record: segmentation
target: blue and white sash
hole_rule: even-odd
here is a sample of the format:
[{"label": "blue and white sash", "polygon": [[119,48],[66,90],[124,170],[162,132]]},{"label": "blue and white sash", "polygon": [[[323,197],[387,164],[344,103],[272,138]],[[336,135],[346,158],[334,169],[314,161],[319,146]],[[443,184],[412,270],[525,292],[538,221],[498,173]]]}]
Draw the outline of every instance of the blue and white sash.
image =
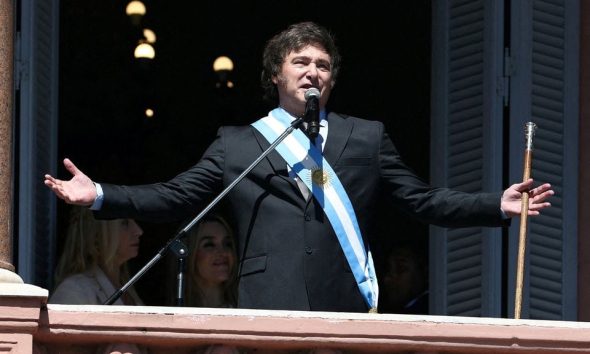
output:
[{"label": "blue and white sash", "polygon": [[[372,312],[376,310],[378,301],[378,286],[371,252],[365,250],[363,241],[354,210],[347,194],[333,169],[322,155],[321,151],[315,147],[301,130],[295,130],[275,148],[278,152],[309,189],[320,204],[331,223],[353,273],[361,293]],[[251,124],[271,143],[289,127],[293,118],[280,107],[270,112],[268,116]]]}]

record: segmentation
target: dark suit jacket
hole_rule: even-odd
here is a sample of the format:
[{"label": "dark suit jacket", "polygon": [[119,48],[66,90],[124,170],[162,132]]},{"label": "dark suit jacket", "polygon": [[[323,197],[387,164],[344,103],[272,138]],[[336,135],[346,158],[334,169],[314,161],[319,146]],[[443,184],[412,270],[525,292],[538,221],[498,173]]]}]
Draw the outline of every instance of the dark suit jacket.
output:
[{"label": "dark suit jacket", "polygon": [[[314,199],[305,201],[295,181],[289,177],[286,163],[276,152],[272,152],[237,185],[226,197],[236,220],[240,265],[239,272],[239,308],[367,312],[367,306],[362,298],[330,223]],[[420,220],[443,226],[500,226],[503,222],[500,210],[500,193],[468,194],[441,188],[432,188],[416,176],[403,163],[381,123],[330,113],[328,117],[329,127],[324,155],[339,177],[353,204],[366,247],[377,222],[374,210],[378,197],[385,195],[389,197],[393,206],[410,213]],[[101,218],[130,218],[166,221],[178,220],[195,215],[214,197],[250,165],[270,144],[251,126],[221,128],[216,139],[196,165],[168,182],[141,186],[128,186],[102,185],[105,197],[102,209],[95,214]]]}]

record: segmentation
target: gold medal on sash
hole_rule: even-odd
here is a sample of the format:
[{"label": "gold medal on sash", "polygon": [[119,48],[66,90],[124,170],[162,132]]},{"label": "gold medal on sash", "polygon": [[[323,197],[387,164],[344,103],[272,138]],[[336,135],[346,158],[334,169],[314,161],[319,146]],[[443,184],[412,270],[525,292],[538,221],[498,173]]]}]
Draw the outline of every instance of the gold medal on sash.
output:
[{"label": "gold medal on sash", "polygon": [[311,171],[312,179],[313,184],[315,184],[319,186],[323,186],[329,183],[330,179],[328,172],[322,169],[317,168]]}]

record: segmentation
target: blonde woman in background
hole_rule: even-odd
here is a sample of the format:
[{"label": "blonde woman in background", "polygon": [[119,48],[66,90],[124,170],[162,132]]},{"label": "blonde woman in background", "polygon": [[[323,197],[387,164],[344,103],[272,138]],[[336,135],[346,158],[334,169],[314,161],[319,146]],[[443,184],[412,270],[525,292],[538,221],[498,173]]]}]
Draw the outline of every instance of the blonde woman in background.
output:
[{"label": "blonde woman in background", "polygon": [[[144,232],[135,221],[130,219],[102,220],[96,220],[89,209],[81,207],[75,207],[72,212],[63,252],[56,269],[56,282],[57,286],[50,299],[49,303],[70,304],[102,304],[118,289],[128,280],[127,261],[138,256],[140,237]],[[139,305],[143,304],[132,287],[115,302],[116,305]]]},{"label": "blonde woman in background", "polygon": [[237,303],[236,298],[237,266],[235,240],[230,226],[220,215],[212,215],[204,218],[189,234],[188,238],[189,257],[188,261],[186,294],[185,298],[186,306],[193,307],[236,307]]},{"label": "blonde woman in background", "polygon": [[[237,257],[234,237],[231,227],[224,218],[216,214],[208,214],[187,235],[189,253],[186,276],[187,282],[185,289],[185,307],[234,308],[237,304]],[[220,344],[214,344],[181,350],[175,350],[176,354],[237,354],[242,353],[238,348]],[[157,351],[152,350],[153,353],[160,354],[167,353],[167,350]]]},{"label": "blonde woman in background", "polygon": [[[74,207],[72,211],[63,251],[56,270],[56,281],[57,287],[50,298],[48,303],[59,304],[76,304],[101,305],[128,280],[127,261],[138,255],[140,237],[144,232],[135,221],[130,219],[96,220],[90,210],[84,207]],[[145,349],[134,344],[126,343],[114,343],[95,346],[72,346],[65,348],[59,348],[59,353],[136,354],[143,354],[148,353]],[[144,304],[131,286],[114,304],[119,305],[142,305]]]}]

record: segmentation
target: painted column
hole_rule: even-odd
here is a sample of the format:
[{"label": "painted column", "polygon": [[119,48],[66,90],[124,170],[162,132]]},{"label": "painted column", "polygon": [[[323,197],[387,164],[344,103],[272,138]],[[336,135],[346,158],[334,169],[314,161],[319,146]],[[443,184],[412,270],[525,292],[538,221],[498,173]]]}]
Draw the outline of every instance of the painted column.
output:
[{"label": "painted column", "polygon": [[14,267],[12,263],[12,208],[13,202],[12,185],[12,160],[13,100],[14,84],[13,72],[14,58],[14,5],[13,0],[0,0],[0,282],[17,282],[20,278],[14,272]]}]

